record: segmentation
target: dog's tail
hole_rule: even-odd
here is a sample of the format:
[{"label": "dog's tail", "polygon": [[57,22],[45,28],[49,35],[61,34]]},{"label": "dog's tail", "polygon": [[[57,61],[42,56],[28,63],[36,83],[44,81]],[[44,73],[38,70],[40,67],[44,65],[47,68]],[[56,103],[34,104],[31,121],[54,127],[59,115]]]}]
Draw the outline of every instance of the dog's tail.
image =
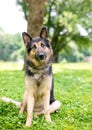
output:
[{"label": "dog's tail", "polygon": [[20,108],[21,104],[21,102],[16,101],[10,98],[4,97],[2,97],[1,100],[8,103],[12,103],[19,108]]}]

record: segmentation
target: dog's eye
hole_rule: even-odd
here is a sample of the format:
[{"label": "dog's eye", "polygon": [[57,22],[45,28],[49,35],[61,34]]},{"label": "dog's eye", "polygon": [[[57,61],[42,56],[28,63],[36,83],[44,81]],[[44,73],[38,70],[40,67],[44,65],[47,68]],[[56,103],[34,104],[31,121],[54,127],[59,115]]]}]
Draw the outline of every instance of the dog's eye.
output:
[{"label": "dog's eye", "polygon": [[43,43],[41,43],[41,47],[43,47],[44,49],[45,45],[44,43]]},{"label": "dog's eye", "polygon": [[37,48],[36,45],[33,45],[31,49],[36,49]]}]

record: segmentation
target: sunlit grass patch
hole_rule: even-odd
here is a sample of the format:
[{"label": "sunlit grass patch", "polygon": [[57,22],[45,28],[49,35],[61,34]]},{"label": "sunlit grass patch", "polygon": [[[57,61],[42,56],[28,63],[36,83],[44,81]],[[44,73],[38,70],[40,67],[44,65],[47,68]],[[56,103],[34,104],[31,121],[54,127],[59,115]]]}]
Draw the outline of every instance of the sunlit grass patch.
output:
[{"label": "sunlit grass patch", "polygon": [[23,66],[23,63],[19,62],[2,62],[4,61],[0,62],[0,71],[7,70],[22,70]]},{"label": "sunlit grass patch", "polygon": [[53,66],[53,71],[54,73],[61,72],[64,70],[92,70],[92,64],[90,63],[58,63],[60,64],[54,63]]}]

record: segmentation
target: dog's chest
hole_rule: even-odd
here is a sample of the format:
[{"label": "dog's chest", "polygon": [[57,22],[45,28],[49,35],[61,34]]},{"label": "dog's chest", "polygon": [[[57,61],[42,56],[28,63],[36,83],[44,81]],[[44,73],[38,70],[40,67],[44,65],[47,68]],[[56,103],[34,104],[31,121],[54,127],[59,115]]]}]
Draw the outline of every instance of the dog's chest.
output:
[{"label": "dog's chest", "polygon": [[45,79],[44,81],[45,76],[43,75],[35,75],[35,77],[34,77],[36,81],[36,85],[35,94],[35,98],[39,100],[41,98],[42,98],[44,91],[45,93],[46,86],[44,85]]},{"label": "dog's chest", "polygon": [[39,82],[40,84],[41,80],[43,80],[44,76],[44,74],[40,73],[41,74],[38,73],[34,75],[34,79],[38,82]]},{"label": "dog's chest", "polygon": [[34,79],[32,80],[35,80],[35,82],[37,85],[38,86],[39,86],[46,76],[47,75],[46,71],[47,73],[47,69],[36,70],[32,68],[29,68],[29,70],[32,75],[30,76]]},{"label": "dog's chest", "polygon": [[[37,81],[37,85],[34,93],[35,104],[34,105],[35,108],[43,108],[43,97],[45,92],[45,88],[46,89],[44,85],[43,87],[41,83],[40,83],[42,79],[43,78],[39,78],[39,81]],[[40,86],[40,84],[41,84],[41,85]]]}]

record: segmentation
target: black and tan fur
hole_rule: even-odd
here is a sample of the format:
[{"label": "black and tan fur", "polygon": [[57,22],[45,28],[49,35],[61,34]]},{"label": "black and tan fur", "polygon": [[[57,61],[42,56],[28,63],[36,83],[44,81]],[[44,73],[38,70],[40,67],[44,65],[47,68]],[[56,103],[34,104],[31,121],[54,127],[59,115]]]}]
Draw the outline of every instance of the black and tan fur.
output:
[{"label": "black and tan fur", "polygon": [[11,99],[8,99],[4,98],[2,99],[8,102],[10,101],[12,102],[18,106],[19,104],[20,108],[20,113],[23,113],[24,110],[27,105],[27,115],[26,126],[30,126],[32,122],[33,113],[33,111],[35,115],[44,114],[47,121],[51,122],[50,112],[51,113],[52,113],[58,109],[60,108],[60,102],[54,99],[54,86],[52,70],[52,63],[53,53],[51,45],[48,39],[48,35],[47,30],[44,26],[41,30],[39,37],[35,38],[32,38],[29,34],[24,32],[23,35],[22,33],[24,43],[26,48],[25,69],[25,85],[26,87],[22,102],[21,101],[21,105]]},{"label": "black and tan fur", "polygon": [[27,105],[27,117],[26,126],[30,126],[31,124],[33,110],[35,112],[42,111],[43,108],[44,110],[44,114],[47,121],[51,121],[49,109],[50,95],[50,93],[52,85],[52,70],[51,65],[53,52],[50,44],[47,38],[47,33],[46,28],[42,28],[40,35],[40,37],[36,38],[33,39],[30,35],[24,32],[23,35],[22,33],[23,38],[26,48],[26,58],[25,65],[26,69],[25,80],[25,84],[26,88],[22,103],[20,110],[20,113],[23,113],[23,111],[26,105]]}]

